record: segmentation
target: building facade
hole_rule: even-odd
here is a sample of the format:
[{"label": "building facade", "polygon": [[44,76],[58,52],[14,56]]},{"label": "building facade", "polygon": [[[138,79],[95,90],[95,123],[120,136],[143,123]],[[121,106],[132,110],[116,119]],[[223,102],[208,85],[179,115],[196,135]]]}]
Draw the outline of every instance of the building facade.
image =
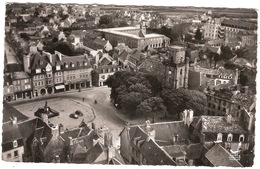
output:
[{"label": "building facade", "polygon": [[14,89],[14,95],[15,99],[24,98],[30,98],[32,95],[32,88],[31,79],[29,75],[25,72],[13,72],[15,73],[11,73],[12,82]]},{"label": "building facade", "polygon": [[219,39],[224,38],[224,30],[221,26],[221,21],[219,19],[215,19],[213,20],[209,20],[204,26],[204,39]]},{"label": "building facade", "polygon": [[175,88],[173,89],[184,88],[188,88],[188,83],[189,63],[189,58],[185,58],[185,48],[180,46],[171,46],[167,49],[169,50],[169,55],[168,60],[164,62],[165,66],[165,82],[164,84],[168,87]]},{"label": "building facade", "polygon": [[159,34],[146,34],[146,32],[145,28],[141,26],[140,28],[136,27],[125,27],[117,28],[101,29],[97,29],[96,32],[99,32],[104,35],[105,39],[109,40],[110,42],[115,41],[118,43],[124,43],[131,48],[134,48],[143,49],[147,47],[148,49],[153,48],[161,48],[166,47],[170,45],[170,39],[167,37],[163,35]]}]

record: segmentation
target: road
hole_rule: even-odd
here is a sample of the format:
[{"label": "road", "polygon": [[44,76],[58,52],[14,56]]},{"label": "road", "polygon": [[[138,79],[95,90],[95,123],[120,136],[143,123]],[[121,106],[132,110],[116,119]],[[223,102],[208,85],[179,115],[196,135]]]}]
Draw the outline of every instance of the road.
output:
[{"label": "road", "polygon": [[[114,106],[110,101],[110,88],[106,87],[95,87],[82,90],[81,92],[75,91],[77,90],[48,95],[26,100],[10,102],[13,106],[24,114],[28,116],[33,116],[33,112],[37,110],[37,108],[43,107],[46,100],[48,101],[48,105],[58,111],[62,112],[60,116],[50,119],[50,123],[51,122],[56,125],[61,122],[65,127],[77,127],[82,119],[73,119],[69,118],[69,114],[78,109],[83,110],[89,114],[85,115],[84,114],[84,118],[92,119],[93,117],[90,113],[93,109],[95,116],[94,121],[96,125],[96,128],[104,128],[104,126],[108,127],[110,132],[113,134],[113,142],[114,146],[118,146],[120,144],[118,135],[122,130],[126,122],[127,121],[131,123],[138,123],[138,121],[134,121],[127,118],[120,113]],[[95,98],[98,102],[96,105],[94,102]],[[84,97],[84,103],[82,98]],[[85,121],[88,122],[88,120]]]}]

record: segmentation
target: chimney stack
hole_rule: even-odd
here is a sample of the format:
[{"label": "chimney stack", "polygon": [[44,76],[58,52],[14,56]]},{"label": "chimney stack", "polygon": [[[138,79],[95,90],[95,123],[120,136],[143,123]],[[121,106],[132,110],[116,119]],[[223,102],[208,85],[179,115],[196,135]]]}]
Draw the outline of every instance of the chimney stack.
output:
[{"label": "chimney stack", "polygon": [[64,133],[64,127],[60,122],[59,127],[59,134]]},{"label": "chimney stack", "polygon": [[99,138],[95,139],[93,139],[93,147],[99,142]]},{"label": "chimney stack", "polygon": [[187,124],[187,115],[188,113],[186,109],[181,113],[182,118],[181,116],[181,120],[185,123],[183,124]]},{"label": "chimney stack", "polygon": [[108,147],[108,161],[109,161],[113,158],[115,157],[115,151],[116,151],[114,147]]},{"label": "chimney stack", "polygon": [[153,128],[153,130],[148,132],[147,135],[146,141],[150,141],[150,139],[154,141],[155,141],[155,138],[156,132]]},{"label": "chimney stack", "polygon": [[151,128],[150,123],[149,119],[148,121],[147,119],[145,123],[146,123],[145,127],[146,125],[146,129],[150,129]]},{"label": "chimney stack", "polygon": [[95,130],[96,130],[96,126],[94,122],[92,122],[92,129]]},{"label": "chimney stack", "polygon": [[44,123],[48,124],[48,115],[46,113],[42,113],[41,116],[42,119]]},{"label": "chimney stack", "polygon": [[59,135],[59,125],[58,125],[54,127],[51,127],[51,132],[53,136],[54,137],[58,137]]},{"label": "chimney stack", "polygon": [[68,137],[69,139],[70,146],[72,146],[73,145],[73,141],[72,137]]},{"label": "chimney stack", "polygon": [[249,93],[249,86],[244,86],[244,93],[247,94]]},{"label": "chimney stack", "polygon": [[232,115],[230,114],[228,114],[226,118],[227,123],[230,124],[232,123]]},{"label": "chimney stack", "polygon": [[235,71],[234,81],[233,81],[235,85],[238,84],[239,72],[237,67]]},{"label": "chimney stack", "polygon": [[112,147],[113,144],[112,140],[113,136],[112,133],[104,133],[104,142],[105,146],[110,147]]},{"label": "chimney stack", "polygon": [[128,122],[126,122],[125,127],[127,130],[130,130],[130,123]]},{"label": "chimney stack", "polygon": [[12,121],[12,122],[15,126],[17,123],[17,117],[13,116]]},{"label": "chimney stack", "polygon": [[179,135],[178,134],[174,134],[173,137],[173,145],[176,145],[179,141]]}]

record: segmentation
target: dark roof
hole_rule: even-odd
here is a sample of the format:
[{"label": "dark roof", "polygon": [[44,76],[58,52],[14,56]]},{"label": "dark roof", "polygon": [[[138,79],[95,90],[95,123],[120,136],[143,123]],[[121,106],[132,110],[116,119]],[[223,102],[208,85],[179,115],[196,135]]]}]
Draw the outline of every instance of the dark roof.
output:
[{"label": "dark roof", "polygon": [[8,74],[4,74],[4,86],[7,86],[7,82],[10,86],[12,83],[12,82],[10,74],[6,75]]},{"label": "dark roof", "polygon": [[81,130],[81,128],[76,128],[76,129],[65,131],[65,132],[60,134],[60,136],[64,139],[66,144],[69,144],[69,137],[72,137],[72,139],[78,138],[79,134]]},{"label": "dark roof", "polygon": [[206,159],[208,159],[210,163],[214,166],[218,166],[235,167],[243,167],[237,160],[233,158],[232,154],[231,154],[224,148],[219,144],[215,144],[205,155]]},{"label": "dark roof", "polygon": [[30,56],[31,59],[30,68],[32,70],[43,68],[45,68],[47,65],[48,64],[47,55],[43,53],[41,54],[37,52],[38,53],[32,53]]},{"label": "dark roof", "polygon": [[23,121],[28,119],[28,117],[24,115],[16,109],[11,105],[5,101],[3,103],[3,123],[10,121],[10,118],[17,117],[17,120],[18,122]]},{"label": "dark roof", "polygon": [[161,148],[151,139],[147,142],[146,140],[142,146],[140,150],[145,158],[149,163],[149,165],[176,165],[176,162]]},{"label": "dark roof", "polygon": [[86,157],[84,161],[89,164],[90,164],[94,163],[97,158],[102,154],[104,150],[103,149],[103,145],[102,147],[101,143],[98,142],[95,146],[90,149],[89,150],[86,154],[85,158]]},{"label": "dark roof", "polygon": [[34,119],[27,120],[20,123],[18,123],[18,126],[22,135],[25,141],[26,140],[27,140],[32,133],[34,133],[35,129],[38,119],[39,118],[32,118]]},{"label": "dark roof", "polygon": [[138,49],[134,49],[129,53],[131,57],[138,61],[142,60],[141,59],[141,53]]},{"label": "dark roof", "polygon": [[171,145],[169,146],[162,146],[163,149],[173,158],[182,157],[186,155],[186,152],[183,151],[180,145]]},{"label": "dark roof", "polygon": [[2,130],[3,128],[2,137],[2,144],[3,144],[14,141],[15,140],[22,139],[22,136],[17,124],[13,124],[13,123],[14,122],[11,121],[3,123]]},{"label": "dark roof", "polygon": [[14,72],[13,75],[13,80],[24,79],[30,78],[31,77],[27,74],[29,73],[23,72]]},{"label": "dark roof", "polygon": [[120,53],[118,57],[119,58],[124,61],[127,59],[128,53],[126,50],[122,50],[124,51]]},{"label": "dark roof", "polygon": [[189,159],[200,159],[202,155],[203,146],[204,145],[199,143],[197,144],[183,145],[181,146],[182,150],[186,152],[186,157]]},{"label": "dark roof", "polygon": [[249,29],[247,28],[252,29],[256,29],[256,24],[248,22],[246,22],[238,20],[230,20],[224,19],[221,23],[221,25],[225,24],[226,25],[230,25],[238,27],[243,27]]},{"label": "dark roof", "polygon": [[99,66],[97,70],[99,73],[103,73],[100,71],[104,69],[119,68],[119,66],[117,65],[102,65],[104,66]]},{"label": "dark roof", "polygon": [[[62,60],[64,61],[62,62],[68,64],[68,68],[64,67],[64,70],[68,70],[79,69],[80,67],[85,68],[91,68],[91,65],[88,59],[85,55],[81,55],[77,56],[73,56],[71,57],[65,56],[63,56]],[[74,64],[74,67],[71,67],[70,63],[71,65],[71,63]],[[84,67],[84,62],[88,64],[85,66]],[[80,65],[82,66],[78,66],[78,63],[82,64]]]},{"label": "dark roof", "polygon": [[232,123],[227,123],[226,118],[227,117],[221,116],[201,116],[201,122],[202,132],[213,133],[234,133],[239,134],[246,133],[246,130],[245,130],[243,121],[239,118],[235,117],[232,117]]},{"label": "dark roof", "polygon": [[107,41],[104,39],[102,39],[98,37],[92,42],[95,43],[104,47],[106,45]]}]

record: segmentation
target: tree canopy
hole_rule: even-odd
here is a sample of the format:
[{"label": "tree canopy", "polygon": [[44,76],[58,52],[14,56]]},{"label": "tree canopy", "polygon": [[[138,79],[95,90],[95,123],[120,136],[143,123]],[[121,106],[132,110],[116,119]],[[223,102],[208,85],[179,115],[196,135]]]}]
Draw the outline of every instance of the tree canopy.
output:
[{"label": "tree canopy", "polygon": [[164,101],[164,105],[166,105],[167,109],[169,114],[174,115],[175,119],[179,119],[179,113],[186,109],[191,109],[194,111],[194,115],[201,115],[205,113],[206,109],[206,102],[207,102],[205,94],[199,91],[179,88],[180,89],[164,89],[161,94],[161,96]]},{"label": "tree canopy", "polygon": [[202,34],[199,28],[196,30],[195,37],[196,40],[201,40],[202,36]]}]

